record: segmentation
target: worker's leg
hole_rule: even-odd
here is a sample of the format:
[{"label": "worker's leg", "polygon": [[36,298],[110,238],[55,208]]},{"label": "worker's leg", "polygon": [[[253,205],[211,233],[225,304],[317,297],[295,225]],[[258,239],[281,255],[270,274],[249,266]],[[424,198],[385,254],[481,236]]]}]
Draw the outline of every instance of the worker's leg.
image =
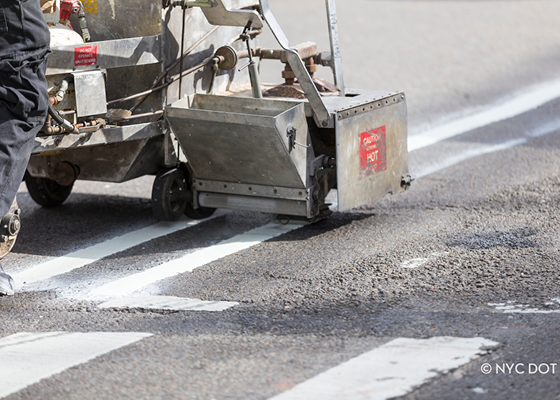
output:
[{"label": "worker's leg", "polygon": [[47,86],[44,74],[46,50],[44,53],[35,54],[34,57],[22,60],[6,59],[0,60],[0,216],[6,215],[11,206],[23,177],[33,146],[35,136],[42,126],[46,118],[48,99]]},{"label": "worker's leg", "polygon": [[48,95],[45,75],[46,61],[49,52],[50,34],[38,0],[0,0],[0,219],[8,212],[23,177],[33,145],[33,139],[43,124],[47,114]]},{"label": "worker's leg", "polygon": [[[46,58],[49,52],[50,34],[37,0],[0,0],[0,219],[3,219],[10,209],[24,174],[32,149],[35,136],[43,124],[47,115],[48,95],[45,76]],[[0,268],[0,295],[13,295],[13,280]],[[1,233],[0,240],[6,240],[4,224],[0,227]],[[3,253],[7,253],[12,246],[8,247]]]}]

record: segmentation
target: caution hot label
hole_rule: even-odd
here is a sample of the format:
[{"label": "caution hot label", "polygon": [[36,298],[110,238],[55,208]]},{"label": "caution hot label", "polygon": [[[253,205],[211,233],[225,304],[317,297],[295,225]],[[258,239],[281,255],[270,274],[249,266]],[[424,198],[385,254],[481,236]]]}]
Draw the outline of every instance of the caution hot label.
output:
[{"label": "caution hot label", "polygon": [[387,169],[386,135],[386,128],[384,126],[360,133],[360,137],[360,179],[370,175]]},{"label": "caution hot label", "polygon": [[79,66],[96,65],[97,63],[97,46],[86,46],[80,47],[75,48],[74,55],[74,60],[75,66]]}]

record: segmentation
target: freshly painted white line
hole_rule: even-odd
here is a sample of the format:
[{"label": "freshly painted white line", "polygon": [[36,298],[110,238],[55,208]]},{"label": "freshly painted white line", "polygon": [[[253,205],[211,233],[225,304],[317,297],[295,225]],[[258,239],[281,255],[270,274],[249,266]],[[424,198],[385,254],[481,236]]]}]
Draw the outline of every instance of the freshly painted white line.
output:
[{"label": "freshly painted white line", "polygon": [[520,138],[511,140],[498,144],[488,145],[469,150],[446,159],[423,169],[418,172],[414,173],[414,177],[418,179],[450,167],[459,163],[478,156],[495,152],[507,149],[527,142],[527,138]]},{"label": "freshly painted white line", "polygon": [[459,163],[478,156],[503,150],[523,144],[527,142],[529,138],[534,138],[544,136],[560,130],[560,119],[556,119],[548,122],[532,130],[525,133],[526,138],[519,138],[510,140],[502,143],[478,147],[453,156],[446,159],[423,169],[414,175],[415,178],[421,178],[446,168],[450,167]]},{"label": "freshly painted white line", "polygon": [[152,334],[131,332],[125,333],[74,333],[57,332],[53,333],[20,333],[0,339],[0,398],[18,392],[26,387],[74,366],[84,363],[102,355],[150,336]]},{"label": "freshly painted white line", "polygon": [[550,134],[559,130],[560,130],[560,119],[556,119],[543,124],[538,127],[527,133],[526,132],[526,136],[531,138],[538,137]]},{"label": "freshly painted white line", "polygon": [[[131,232],[90,247],[76,251],[61,257],[56,258],[35,266],[13,275],[13,278],[17,289],[21,289],[24,285],[53,277],[57,275],[63,274],[84,266],[116,253],[126,250],[151,240],[191,227],[209,219],[195,221],[191,220],[182,220],[175,222],[161,222],[136,231]],[[214,218],[220,214],[210,217]]]},{"label": "freshly painted white line", "polygon": [[536,108],[559,97],[560,97],[560,81],[555,81],[535,88],[523,94],[517,96],[507,102],[492,106],[488,106],[486,110],[467,117],[462,118],[437,127],[428,131],[408,137],[408,151],[414,151],[432,145],[436,143],[490,124],[514,117]]},{"label": "freshly painted white line", "polygon": [[132,309],[134,308],[143,309],[172,310],[177,311],[223,311],[240,304],[236,302],[220,301],[205,301],[197,299],[184,298],[168,296],[137,296],[139,297],[121,298],[114,299],[103,303],[98,306],[100,308],[115,308]]},{"label": "freshly painted white line", "polygon": [[304,226],[304,223],[291,223],[283,225],[275,221],[209,247],[196,251],[178,259],[165,263],[142,272],[119,279],[101,286],[91,291],[87,297],[92,300],[97,299],[114,298],[128,295],[144,287],[163,279],[194,270],[199,267],[229,255],[248,248],[275,237]]},{"label": "freshly painted white line", "polygon": [[271,399],[278,400],[337,400],[341,399],[364,400],[376,400],[387,399],[406,394],[416,387],[440,374],[459,367],[485,353],[485,348],[497,346],[496,342],[482,338],[468,338],[437,337],[425,340],[399,338],[337,366]]},{"label": "freshly painted white line", "polygon": [[410,269],[414,269],[420,267],[428,262],[430,260],[427,258],[414,258],[416,259],[411,259],[406,261],[401,264],[401,268]]}]

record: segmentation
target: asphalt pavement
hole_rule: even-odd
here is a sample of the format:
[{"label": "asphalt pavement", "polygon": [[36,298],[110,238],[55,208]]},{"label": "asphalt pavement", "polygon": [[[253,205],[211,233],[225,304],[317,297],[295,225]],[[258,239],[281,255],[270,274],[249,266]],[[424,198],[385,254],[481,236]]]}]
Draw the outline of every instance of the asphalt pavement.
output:
[{"label": "asphalt pavement", "polygon": [[[410,152],[409,163],[416,180],[408,191],[347,212],[338,212],[314,224],[278,225],[269,214],[220,210],[213,218],[195,223],[186,219],[174,224],[158,224],[150,210],[151,177],[122,184],[79,182],[63,207],[45,210],[33,202],[22,185],[18,199],[23,212],[22,231],[12,253],[2,262],[7,272],[22,277],[17,295],[0,298],[0,356],[4,361],[0,367],[0,395],[10,399],[264,399],[499,399],[560,399],[560,223],[560,98],[490,124],[486,124]],[[559,2],[551,1],[343,1],[337,2],[347,86],[371,89],[396,89],[406,91],[411,135],[426,135],[446,122],[478,115],[541,85],[551,87],[560,77]],[[328,49],[323,1],[285,1],[270,4],[292,43],[313,40]],[[106,304],[107,292],[137,301],[128,305]],[[263,64],[265,81],[278,75]]]}]

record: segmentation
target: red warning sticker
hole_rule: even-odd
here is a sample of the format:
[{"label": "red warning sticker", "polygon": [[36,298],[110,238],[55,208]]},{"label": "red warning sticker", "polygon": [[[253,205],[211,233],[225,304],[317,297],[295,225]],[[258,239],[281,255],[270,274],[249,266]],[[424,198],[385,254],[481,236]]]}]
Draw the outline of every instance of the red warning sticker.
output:
[{"label": "red warning sticker", "polygon": [[75,66],[79,66],[96,65],[97,63],[97,46],[85,46],[83,47],[79,47],[75,48],[74,60]]},{"label": "red warning sticker", "polygon": [[360,160],[361,164],[360,179],[370,175],[387,169],[386,140],[386,128],[384,126],[360,133]]}]

